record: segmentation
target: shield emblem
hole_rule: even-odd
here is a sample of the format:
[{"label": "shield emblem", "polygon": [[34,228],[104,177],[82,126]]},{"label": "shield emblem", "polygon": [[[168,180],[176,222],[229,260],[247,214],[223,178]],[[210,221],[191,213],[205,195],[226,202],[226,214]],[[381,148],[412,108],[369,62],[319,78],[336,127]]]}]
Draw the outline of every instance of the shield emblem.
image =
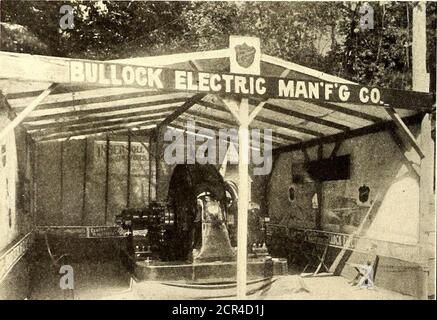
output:
[{"label": "shield emblem", "polygon": [[254,61],[255,54],[256,52],[256,48],[248,45],[245,43],[241,44],[243,45],[239,45],[235,46],[236,56],[236,60],[238,64],[239,65],[244,68],[247,68],[251,66]]},{"label": "shield emblem", "polygon": [[361,187],[360,185],[358,192],[359,190],[359,200],[363,203],[367,202],[369,198],[370,188],[368,186],[364,185],[362,185]]}]

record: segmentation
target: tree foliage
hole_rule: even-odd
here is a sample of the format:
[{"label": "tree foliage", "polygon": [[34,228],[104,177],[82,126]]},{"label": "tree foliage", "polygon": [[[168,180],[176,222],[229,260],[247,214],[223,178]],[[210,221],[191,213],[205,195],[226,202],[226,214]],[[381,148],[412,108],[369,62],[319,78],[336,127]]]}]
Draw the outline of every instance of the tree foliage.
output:
[{"label": "tree foliage", "polygon": [[[370,3],[374,9],[374,29],[362,31],[359,25],[361,2],[191,2],[95,1],[34,1],[0,0],[1,21],[21,25],[41,39],[43,45],[34,50],[45,48],[45,54],[70,57],[98,59],[111,59],[227,48],[230,34],[255,36],[261,39],[263,52],[300,64],[362,83],[397,88],[411,88],[411,49],[412,3],[398,2]],[[69,4],[74,8],[74,29],[63,30],[59,27],[60,5]],[[428,3],[429,52],[435,52],[435,3]],[[8,45],[9,37],[2,37],[2,50],[23,51],[30,49],[24,45]],[[431,55],[429,66],[436,66]]]}]

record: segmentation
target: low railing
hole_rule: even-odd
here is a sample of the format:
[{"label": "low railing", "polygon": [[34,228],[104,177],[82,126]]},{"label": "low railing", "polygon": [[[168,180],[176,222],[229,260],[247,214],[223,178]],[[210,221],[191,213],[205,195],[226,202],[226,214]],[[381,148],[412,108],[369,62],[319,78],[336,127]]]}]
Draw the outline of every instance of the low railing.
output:
[{"label": "low railing", "polygon": [[34,238],[34,232],[30,232],[13,244],[8,248],[1,253],[0,254],[0,283],[5,279],[7,275],[18,262],[25,254],[31,246],[33,242]]},{"label": "low railing", "polygon": [[320,239],[326,239],[330,247],[355,251],[358,252],[367,253],[369,248],[373,245],[377,246],[378,253],[382,256],[413,262],[420,262],[420,248],[418,244],[399,243],[394,241],[382,240],[353,234],[349,234],[306,228],[297,228],[271,223],[266,223],[266,231],[268,235],[273,233],[280,234],[290,238],[294,238],[299,234],[303,235],[306,241],[318,244],[326,244],[326,242],[322,243]]},{"label": "low railing", "polygon": [[37,226],[35,230],[37,236],[41,236],[45,234],[48,234],[52,236],[58,236],[80,238],[91,238],[95,239],[116,238],[125,238],[125,231],[121,228],[117,226]]}]

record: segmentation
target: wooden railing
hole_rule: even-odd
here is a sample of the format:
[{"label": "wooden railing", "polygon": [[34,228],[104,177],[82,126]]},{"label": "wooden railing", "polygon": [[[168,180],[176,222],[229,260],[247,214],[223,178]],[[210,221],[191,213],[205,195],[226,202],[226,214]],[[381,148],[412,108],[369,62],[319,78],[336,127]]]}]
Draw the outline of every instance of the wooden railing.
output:
[{"label": "wooden railing", "polygon": [[280,234],[291,239],[300,234],[305,237],[305,241],[321,244],[319,239],[326,239],[330,247],[355,251],[358,252],[366,253],[369,247],[375,244],[381,256],[389,257],[412,262],[418,262],[420,258],[420,248],[418,244],[411,244],[385,240],[376,239],[364,236],[357,235],[305,228],[295,228],[277,224],[267,223],[266,226],[266,230],[268,234],[277,233],[275,234]]},{"label": "wooden railing", "polygon": [[57,236],[67,237],[82,238],[97,238],[101,239],[106,238],[121,238],[125,237],[123,229],[119,227],[115,226],[37,226],[35,231],[37,236],[39,237],[46,234]]},{"label": "wooden railing", "polygon": [[31,246],[33,242],[34,238],[34,232],[30,232],[23,237],[1,253],[0,254],[0,283],[5,279],[7,275],[17,263],[21,259]]}]

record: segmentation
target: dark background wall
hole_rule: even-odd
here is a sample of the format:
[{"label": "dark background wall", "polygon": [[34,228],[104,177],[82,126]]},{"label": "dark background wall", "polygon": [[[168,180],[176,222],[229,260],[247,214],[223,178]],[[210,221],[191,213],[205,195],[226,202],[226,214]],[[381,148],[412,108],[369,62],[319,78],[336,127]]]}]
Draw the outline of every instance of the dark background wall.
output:
[{"label": "dark background wall", "polygon": [[[130,177],[128,177],[128,147],[127,136],[109,136],[109,162],[107,167],[106,148],[107,141],[104,137],[73,140],[62,142],[56,141],[37,143],[35,150],[35,199],[36,225],[110,225],[114,223],[114,217],[127,207],[144,207],[150,200],[166,201],[169,183],[175,164],[167,164],[164,159],[164,150],[172,143],[164,142],[161,147],[159,166],[159,174],[155,186],[156,156],[156,145],[153,141],[149,147],[149,137],[131,137],[131,154]],[[251,176],[252,184],[252,200],[261,205],[264,193],[263,184],[266,176]],[[238,165],[227,164],[225,179],[232,180],[238,183]],[[184,139],[180,139],[177,143],[186,154],[185,144],[186,134]],[[217,149],[217,169],[221,168],[222,160]],[[203,141],[196,141],[196,150],[201,145]],[[158,193],[155,197],[156,189]]]},{"label": "dark background wall", "polygon": [[109,154],[106,153],[107,142],[105,138],[72,140],[65,142],[58,141],[38,143],[36,147],[36,170],[35,174],[36,194],[36,220],[38,225],[113,225],[115,215],[119,214],[123,208],[144,206],[149,200],[149,164],[148,139],[131,138],[131,152],[130,177],[128,173],[128,144],[127,137],[113,136],[109,138]]}]

